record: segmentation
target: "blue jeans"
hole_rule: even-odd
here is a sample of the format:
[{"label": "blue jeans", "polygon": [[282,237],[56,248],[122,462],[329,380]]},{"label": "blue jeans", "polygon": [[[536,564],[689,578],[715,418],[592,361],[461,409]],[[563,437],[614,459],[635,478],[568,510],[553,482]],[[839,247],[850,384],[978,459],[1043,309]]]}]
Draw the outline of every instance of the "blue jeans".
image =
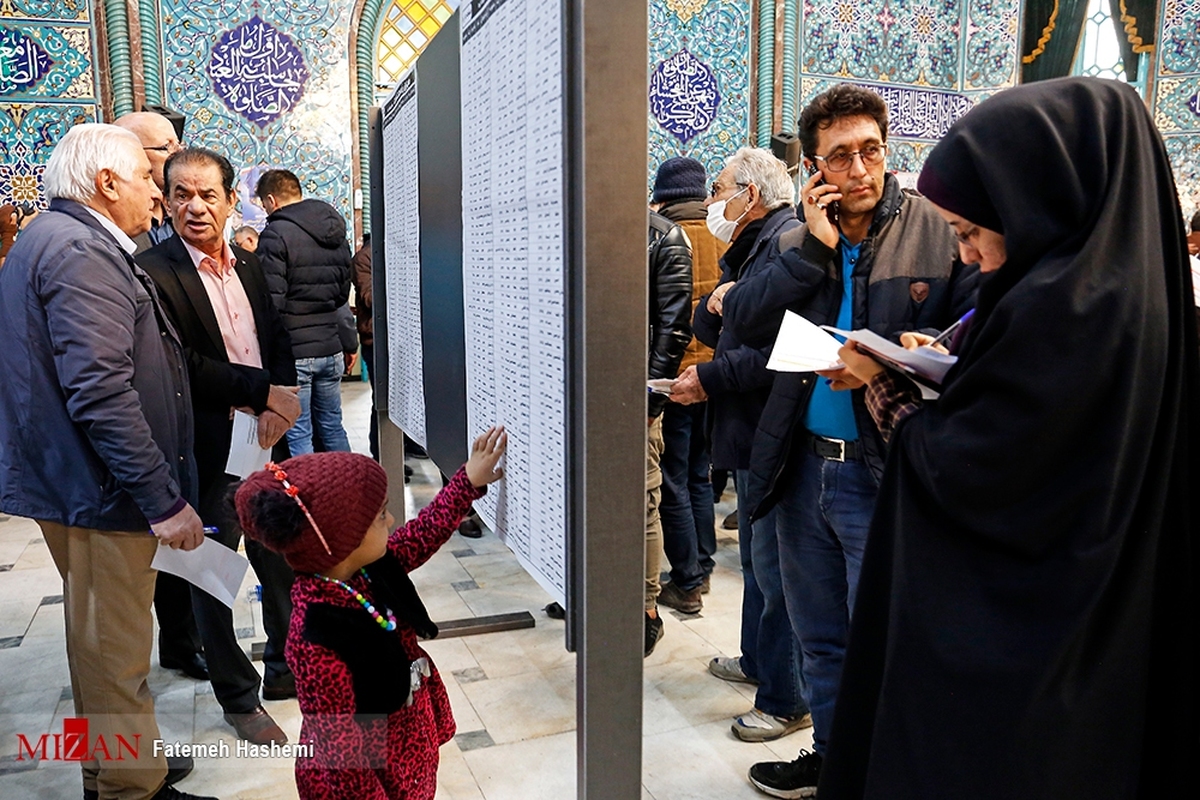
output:
[{"label": "blue jeans", "polygon": [[748,470],[737,470],[735,480],[739,501],[738,508],[739,542],[743,579],[743,593],[741,639],[742,654],[740,663],[745,674],[759,682],[754,706],[765,713],[783,717],[794,717],[808,712],[803,695],[800,647],[792,631],[783,595],[774,511],[750,525],[750,510],[745,503]]},{"label": "blue jeans", "polygon": [[782,486],[781,498],[775,510],[781,571],[790,618],[803,650],[802,659],[807,701],[814,721],[814,749],[823,755],[830,731],[862,560],[878,488],[870,469],[861,461],[835,462],[804,450]]},{"label": "blue jeans", "polygon": [[663,449],[660,462],[662,474],[662,491],[659,509],[663,535],[663,548],[671,566],[671,579],[680,589],[691,590],[698,586],[714,567],[713,555],[716,551],[715,514],[709,471],[710,458],[703,427],[706,403],[685,406],[667,402],[662,414]]},{"label": "blue jeans", "polygon": [[348,438],[342,425],[340,385],[343,368],[343,358],[339,353],[325,357],[296,359],[301,415],[288,431],[286,437],[291,455],[295,456],[314,452],[313,441],[314,426],[326,451],[351,451]]}]

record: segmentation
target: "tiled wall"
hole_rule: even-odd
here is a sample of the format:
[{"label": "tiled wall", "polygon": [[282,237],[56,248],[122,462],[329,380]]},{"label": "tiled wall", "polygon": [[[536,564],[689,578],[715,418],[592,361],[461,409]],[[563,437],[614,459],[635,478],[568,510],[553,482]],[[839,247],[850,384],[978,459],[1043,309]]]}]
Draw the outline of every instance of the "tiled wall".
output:
[{"label": "tiled wall", "polygon": [[94,65],[95,48],[88,0],[0,0],[0,202],[41,202],[42,173],[52,147],[72,125],[96,120],[98,83]]},{"label": "tiled wall", "polygon": [[649,184],[659,164],[672,156],[689,155],[705,165],[711,178],[718,173],[726,156],[748,142],[749,132],[751,0],[649,0],[649,88],[650,108],[649,131]]},{"label": "tiled wall", "polygon": [[263,167],[284,167],[297,173],[306,195],[325,200],[343,212],[350,224],[352,215],[350,78],[347,49],[349,25],[353,4],[347,0],[314,0],[304,3],[261,4],[255,0],[160,0],[163,63],[167,105],[187,115],[186,142],[212,148],[227,155],[244,177],[240,188],[241,210],[249,223],[261,222],[261,212],[246,201]]},{"label": "tiled wall", "polygon": [[1155,60],[1156,74],[1154,97],[1152,107],[1156,124],[1163,135],[1174,170],[1185,218],[1189,219],[1200,207],[1200,0],[1162,0]]},{"label": "tiled wall", "polygon": [[884,96],[890,108],[889,169],[918,172],[928,148],[938,140],[955,120],[986,96],[1016,83],[1018,77],[1020,0],[807,0],[803,3],[800,30],[800,107],[837,81],[849,81],[871,87]]}]

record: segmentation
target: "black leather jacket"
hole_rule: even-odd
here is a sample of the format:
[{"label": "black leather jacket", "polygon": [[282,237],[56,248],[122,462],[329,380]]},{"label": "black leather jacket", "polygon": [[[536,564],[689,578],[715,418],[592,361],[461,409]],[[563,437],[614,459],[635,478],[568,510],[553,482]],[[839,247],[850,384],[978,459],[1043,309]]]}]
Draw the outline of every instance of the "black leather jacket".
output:
[{"label": "black leather jacket", "polygon": [[[654,212],[649,213],[648,257],[649,277],[649,347],[648,374],[650,378],[675,378],[684,353],[692,337],[691,325],[692,263],[691,249],[683,230],[676,224]],[[653,394],[648,396],[648,416],[657,418],[661,413],[666,399],[663,395]]]}]

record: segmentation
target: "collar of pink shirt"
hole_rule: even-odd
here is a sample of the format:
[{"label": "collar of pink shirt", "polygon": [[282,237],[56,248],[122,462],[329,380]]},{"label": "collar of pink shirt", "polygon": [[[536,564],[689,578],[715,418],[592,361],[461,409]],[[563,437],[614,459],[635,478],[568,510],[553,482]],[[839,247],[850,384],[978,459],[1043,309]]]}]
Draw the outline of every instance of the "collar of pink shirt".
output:
[{"label": "collar of pink shirt", "polygon": [[236,258],[227,242],[222,242],[222,253],[219,261],[212,258],[193,246],[181,237],[183,243],[192,260],[193,264],[198,271],[206,270],[218,277],[222,277],[234,269],[236,262]]}]

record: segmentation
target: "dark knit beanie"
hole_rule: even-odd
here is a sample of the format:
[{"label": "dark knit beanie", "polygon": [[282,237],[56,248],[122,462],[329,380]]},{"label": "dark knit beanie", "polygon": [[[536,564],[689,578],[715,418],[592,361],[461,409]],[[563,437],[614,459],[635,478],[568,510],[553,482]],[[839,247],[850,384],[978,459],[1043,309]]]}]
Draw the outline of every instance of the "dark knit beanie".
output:
[{"label": "dark knit beanie", "polygon": [[652,200],[656,203],[667,203],[682,200],[703,200],[707,195],[705,167],[696,160],[688,157],[673,157],[663,162],[658,169],[655,181]]},{"label": "dark knit beanie", "polygon": [[251,474],[236,493],[235,502],[239,519],[245,534],[284,556],[288,564],[298,573],[322,573],[346,559],[360,545],[387,498],[387,475],[378,463],[365,456],[347,452],[323,452],[294,457],[279,464],[277,470],[266,469]]}]

